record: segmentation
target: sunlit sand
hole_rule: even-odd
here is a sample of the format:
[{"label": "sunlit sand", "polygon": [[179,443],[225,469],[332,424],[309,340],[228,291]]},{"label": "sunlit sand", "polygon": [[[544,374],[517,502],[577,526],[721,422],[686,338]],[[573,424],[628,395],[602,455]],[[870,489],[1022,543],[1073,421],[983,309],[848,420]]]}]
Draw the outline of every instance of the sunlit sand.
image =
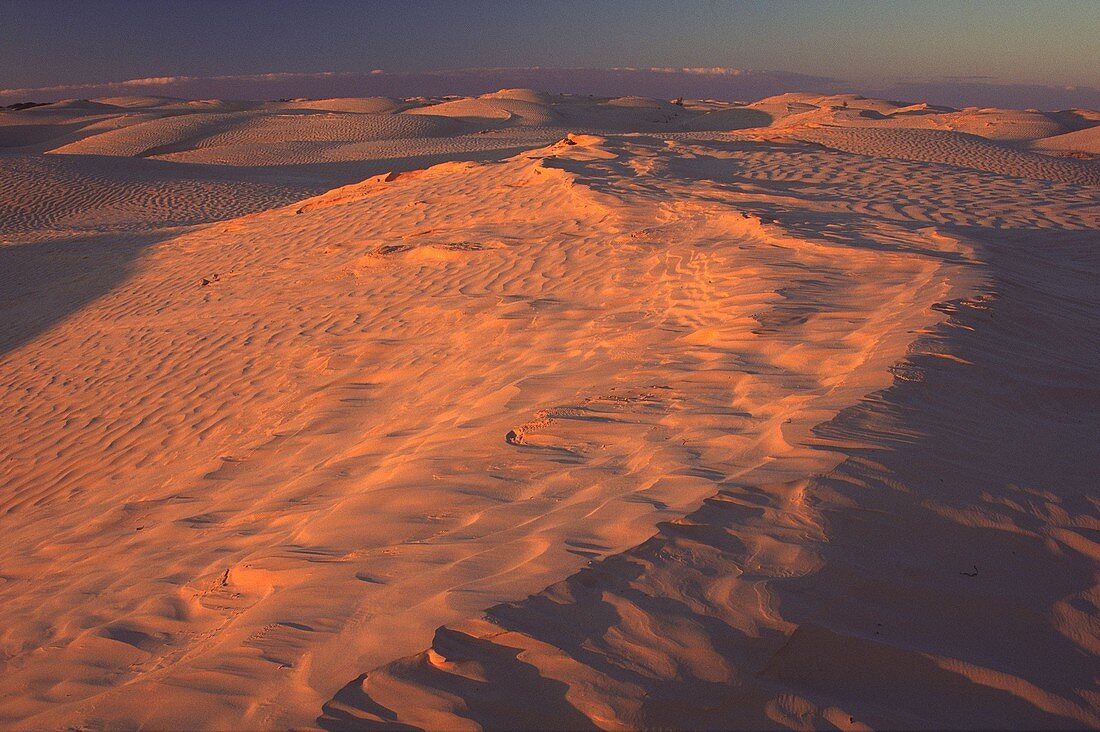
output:
[{"label": "sunlit sand", "polygon": [[1100,727],[1096,656],[1100,320],[1100,112],[954,109],[849,96],[784,95],[752,103],[580,97],[507,89],[472,99],[350,99],[235,102],[136,97],[77,100],[0,113],[0,723],[6,728],[518,728]]}]

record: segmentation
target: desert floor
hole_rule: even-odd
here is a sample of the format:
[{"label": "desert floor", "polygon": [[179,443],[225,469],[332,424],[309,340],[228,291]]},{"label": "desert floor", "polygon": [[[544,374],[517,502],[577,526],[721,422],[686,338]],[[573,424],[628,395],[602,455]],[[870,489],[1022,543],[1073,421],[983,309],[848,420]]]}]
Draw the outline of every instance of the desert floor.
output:
[{"label": "desert floor", "polygon": [[227,102],[128,97],[63,102],[0,114],[0,726],[11,729],[271,729],[1100,727],[1100,113],[945,108],[843,96],[783,95],[752,104],[577,97],[508,90],[476,98]]}]

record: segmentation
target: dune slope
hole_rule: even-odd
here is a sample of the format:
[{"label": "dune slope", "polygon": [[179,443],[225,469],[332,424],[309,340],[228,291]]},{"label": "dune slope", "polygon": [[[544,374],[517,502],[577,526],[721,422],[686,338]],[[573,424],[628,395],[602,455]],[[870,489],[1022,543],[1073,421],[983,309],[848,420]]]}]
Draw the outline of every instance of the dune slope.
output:
[{"label": "dune slope", "polygon": [[891,369],[894,383],[821,424],[803,444],[840,458],[836,467],[793,480],[753,472],[723,482],[698,512],[660,525],[657,535],[633,549],[603,560],[538,594],[439,629],[429,650],[362,674],[334,696],[316,722],[325,729],[378,728],[754,728],[1075,728],[1100,722],[1092,668],[1099,648],[1095,626],[1100,513],[1093,487],[1100,432],[1095,363],[1099,208],[1096,190],[1068,185],[1044,192],[1043,173],[1023,163],[1003,178],[981,172],[1002,161],[971,158],[950,167],[877,159],[781,146],[764,153],[745,146],[729,179],[756,193],[740,204],[787,229],[837,239],[852,222],[906,230],[888,244],[961,266],[955,294],[933,305],[948,320],[908,331],[913,341],[904,360]]},{"label": "dune slope", "polygon": [[1089,116],[946,109],[848,97],[783,96],[751,105],[578,98],[507,89],[475,99],[225,103],[125,97],[40,107],[0,118],[0,320],[0,723],[9,728],[386,728],[1075,727],[1100,725],[1095,689],[1098,507],[1092,485],[1100,435],[1096,332],[1100,177],[1096,161],[1043,155],[1038,141],[1089,128]]}]

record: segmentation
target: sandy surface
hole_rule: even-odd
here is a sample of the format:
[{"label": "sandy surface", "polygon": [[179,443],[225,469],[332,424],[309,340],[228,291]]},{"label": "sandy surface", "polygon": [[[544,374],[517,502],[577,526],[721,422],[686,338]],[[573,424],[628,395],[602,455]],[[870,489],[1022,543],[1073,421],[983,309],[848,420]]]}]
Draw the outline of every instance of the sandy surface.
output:
[{"label": "sandy surface", "polygon": [[7,728],[639,728],[1096,727],[1100,722],[1096,675],[1100,507],[1095,494],[1100,438],[1100,182],[1095,113],[942,108],[841,96],[784,95],[752,104],[580,98],[512,89],[473,99],[354,99],[234,102],[133,98],[75,100],[0,115],[0,716]]}]

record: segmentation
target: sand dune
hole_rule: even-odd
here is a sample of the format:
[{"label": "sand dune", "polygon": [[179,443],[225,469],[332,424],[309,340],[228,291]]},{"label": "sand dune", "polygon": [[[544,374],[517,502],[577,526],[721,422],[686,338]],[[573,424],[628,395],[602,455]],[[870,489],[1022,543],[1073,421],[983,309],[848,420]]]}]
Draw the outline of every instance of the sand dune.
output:
[{"label": "sand dune", "polygon": [[[587,132],[724,131],[751,127],[798,128],[822,126],[956,132],[1002,143],[1029,144],[1036,149],[1068,149],[1040,143],[1073,132],[1085,140],[1100,119],[1087,109],[1047,113],[987,108],[956,110],[946,107],[870,99],[854,95],[784,94],[747,105],[709,101],[680,105],[643,97],[596,98],[555,95],[524,89],[508,89],[474,98],[356,99],[285,100],[276,102],[187,101],[160,97],[119,97],[59,102],[18,112],[0,112],[0,146],[34,152],[136,156],[182,154],[222,147],[238,148],[261,135],[269,144],[310,143],[338,147],[340,143],[417,138],[519,128],[560,128]],[[362,151],[350,149],[327,159],[363,159]],[[287,164],[302,164],[291,152],[281,151]],[[219,159],[218,164],[249,164]]]},{"label": "sand dune", "polygon": [[372,114],[388,114],[404,110],[412,105],[402,100],[380,97],[372,97],[370,98],[335,98],[315,100],[294,100],[283,105],[289,109],[306,109],[336,112],[365,113]]},{"label": "sand dune", "polygon": [[[440,628],[429,651],[374,670],[348,685],[327,704],[319,725],[327,729],[404,724],[437,728],[530,726],[668,728],[1073,728],[1098,724],[1093,668],[1097,637],[1093,629],[1097,549],[1089,537],[1097,525],[1093,491],[1097,395],[1091,375],[1096,295],[1079,263],[1095,260],[1095,240],[1064,231],[1035,251],[1030,233],[978,246],[995,269],[976,297],[951,298],[937,307],[951,319],[926,331],[894,373],[894,384],[814,429],[818,447],[847,457],[838,467],[810,480],[726,486],[688,518],[661,525],[657,535],[634,550],[609,558],[526,600],[492,607],[482,618]],[[1064,332],[1089,334],[1066,348]],[[996,230],[973,226],[974,236]]]},{"label": "sand dune", "polygon": [[51,105],[0,115],[0,400],[0,529],[0,721],[9,728],[386,728],[1075,727],[1100,725],[1095,679],[1098,508],[1093,493],[1100,398],[1095,383],[1100,162],[1048,153],[1096,129],[1089,114],[950,109],[845,96],[784,95],[752,104],[584,98],[505,89],[473,99],[338,99],[229,104],[131,97]]},{"label": "sand dune", "polygon": [[1033,142],[1033,148],[1041,150],[1050,150],[1086,153],[1090,155],[1100,155],[1100,126],[1092,127],[1062,134],[1050,136]]},{"label": "sand dune", "polygon": [[0,157],[0,241],[14,237],[42,239],[62,232],[147,229],[151,227],[182,226],[239,216],[285,204],[301,197],[303,187],[323,191],[325,183],[288,183],[263,179],[245,172],[132,161],[120,158],[32,156]]},{"label": "sand dune", "polygon": [[1100,185],[1100,168],[1093,163],[1048,156],[998,145],[979,137],[941,130],[834,127],[809,127],[783,130],[785,135],[797,140],[816,143],[842,151],[875,157],[887,157],[942,164],[991,172],[1010,177],[1022,177],[1090,186]]}]

